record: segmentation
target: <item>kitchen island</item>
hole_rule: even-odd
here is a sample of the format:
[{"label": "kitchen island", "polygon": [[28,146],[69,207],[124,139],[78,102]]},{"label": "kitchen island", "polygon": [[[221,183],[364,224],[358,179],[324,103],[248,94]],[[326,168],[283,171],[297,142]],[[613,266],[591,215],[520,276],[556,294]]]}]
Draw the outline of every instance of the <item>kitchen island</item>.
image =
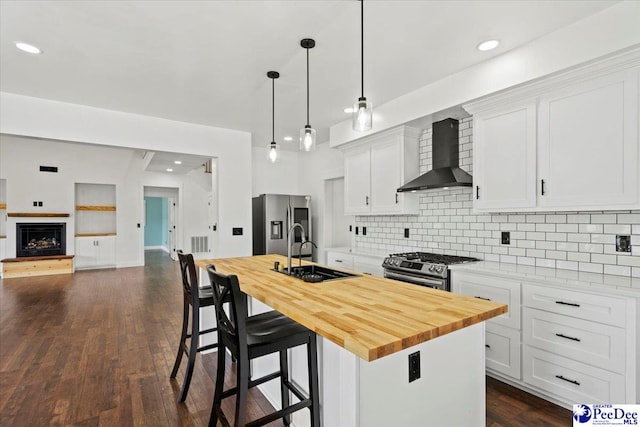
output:
[{"label": "kitchen island", "polygon": [[[252,297],[252,315],[263,310],[265,305],[278,311],[317,333],[319,337],[321,400],[323,426],[369,427],[394,425],[411,426],[435,425],[462,426],[485,425],[485,407],[484,321],[508,311],[506,305],[382,278],[366,275],[317,283],[309,283],[273,270],[274,261],[286,264],[286,258],[278,255],[195,261],[202,270],[211,262],[221,273],[237,275],[243,292]],[[306,388],[306,369],[296,369],[307,362],[294,352],[292,356],[292,379]],[[420,378],[409,383],[409,355],[419,351]],[[262,391],[275,406],[279,405],[279,388],[262,387]],[[306,411],[302,411],[293,419],[297,426],[307,425]],[[254,368],[254,373],[271,370],[259,362]]]}]

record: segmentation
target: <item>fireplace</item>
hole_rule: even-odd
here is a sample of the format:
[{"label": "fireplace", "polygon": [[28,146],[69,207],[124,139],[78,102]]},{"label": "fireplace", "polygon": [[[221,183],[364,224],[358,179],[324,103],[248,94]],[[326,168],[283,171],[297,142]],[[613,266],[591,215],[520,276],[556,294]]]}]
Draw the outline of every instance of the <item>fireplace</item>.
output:
[{"label": "fireplace", "polygon": [[16,257],[25,257],[55,255],[66,255],[66,223],[16,223]]}]

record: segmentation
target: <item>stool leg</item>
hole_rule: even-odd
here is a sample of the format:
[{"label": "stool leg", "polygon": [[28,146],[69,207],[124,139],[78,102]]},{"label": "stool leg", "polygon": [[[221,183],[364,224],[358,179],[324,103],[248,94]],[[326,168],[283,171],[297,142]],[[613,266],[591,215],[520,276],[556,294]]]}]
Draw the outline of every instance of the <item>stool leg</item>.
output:
[{"label": "stool leg", "polygon": [[225,372],[225,364],[226,350],[220,341],[220,336],[218,336],[217,365],[217,371],[215,385],[214,397],[211,412],[209,423],[209,427],[216,427],[218,419],[218,410],[221,410],[222,393],[224,388]]},{"label": "stool leg", "polygon": [[178,401],[183,403],[186,399],[195,363],[199,341],[199,308],[191,306],[192,315],[191,330],[191,338],[188,357],[188,361],[184,380]]},{"label": "stool leg", "polygon": [[[282,409],[286,408],[290,405],[289,392],[288,388],[285,384],[289,381],[288,372],[288,360],[287,349],[283,349],[285,350],[280,350],[280,368],[281,378],[280,376],[281,384],[281,399]],[[290,425],[290,415],[286,415],[283,419],[285,427]]]},{"label": "stool leg", "polygon": [[317,357],[317,341],[315,333],[311,333],[307,346],[308,356],[309,388],[310,397],[312,402],[310,409],[311,427],[320,427],[320,417],[319,394],[318,372]]},{"label": "stool leg", "polygon": [[186,340],[188,321],[189,305],[185,298],[183,306],[183,316],[181,336],[179,344],[175,362],[171,373],[170,378],[175,378],[177,374],[184,352],[183,347]]},{"label": "stool leg", "polygon": [[247,400],[249,376],[249,360],[246,354],[240,353],[237,358],[237,385],[236,406],[234,427],[244,427],[246,423],[246,418]]}]

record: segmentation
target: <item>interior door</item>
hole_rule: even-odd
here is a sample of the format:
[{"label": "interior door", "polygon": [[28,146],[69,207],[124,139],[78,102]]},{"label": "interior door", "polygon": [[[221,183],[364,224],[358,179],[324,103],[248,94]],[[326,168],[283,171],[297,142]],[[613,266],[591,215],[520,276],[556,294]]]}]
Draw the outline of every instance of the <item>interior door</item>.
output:
[{"label": "interior door", "polygon": [[168,198],[168,244],[170,253],[170,257],[175,261],[177,261],[177,239],[176,216],[176,198]]}]

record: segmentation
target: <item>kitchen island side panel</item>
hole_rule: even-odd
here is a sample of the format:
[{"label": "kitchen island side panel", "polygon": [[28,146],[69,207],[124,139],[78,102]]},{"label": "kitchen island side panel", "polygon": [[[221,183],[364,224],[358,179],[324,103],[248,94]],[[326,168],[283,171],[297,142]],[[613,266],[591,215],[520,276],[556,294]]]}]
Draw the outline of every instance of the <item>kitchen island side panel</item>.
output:
[{"label": "kitchen island side panel", "polygon": [[[485,326],[483,322],[459,330],[388,356],[369,362],[359,359],[358,414],[358,427],[415,426],[440,426],[457,427],[484,426],[486,414],[484,337]],[[421,377],[413,382],[408,383],[408,355],[420,350]]]}]

